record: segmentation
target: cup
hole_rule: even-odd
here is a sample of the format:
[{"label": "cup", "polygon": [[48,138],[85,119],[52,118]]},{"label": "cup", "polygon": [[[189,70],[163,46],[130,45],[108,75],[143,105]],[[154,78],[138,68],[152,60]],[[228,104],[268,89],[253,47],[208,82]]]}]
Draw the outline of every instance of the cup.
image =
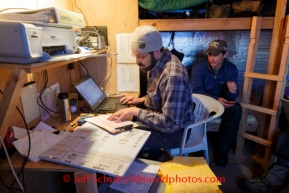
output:
[{"label": "cup", "polygon": [[71,120],[71,114],[69,101],[69,97],[68,93],[60,93],[58,94],[59,108],[60,106],[61,120],[63,122],[67,122]]}]

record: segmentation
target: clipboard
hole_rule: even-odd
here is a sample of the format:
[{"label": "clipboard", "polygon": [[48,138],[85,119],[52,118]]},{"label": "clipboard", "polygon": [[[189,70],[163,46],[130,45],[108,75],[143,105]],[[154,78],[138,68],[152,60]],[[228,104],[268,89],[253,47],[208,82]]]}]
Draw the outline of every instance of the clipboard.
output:
[{"label": "clipboard", "polygon": [[113,122],[115,121],[110,121],[106,119],[111,115],[100,115],[98,116],[97,116],[85,119],[85,121],[95,125],[104,130],[114,135],[119,133],[132,130],[133,128],[138,126],[137,124],[131,121],[126,121],[118,123]]},{"label": "clipboard", "polygon": [[[131,124],[124,126],[112,129],[110,128],[108,128],[104,126],[102,126],[95,124],[95,125],[104,130],[110,133],[110,134],[114,134],[113,135],[127,131],[131,131],[133,128],[133,124]],[[86,121],[90,123],[92,122]],[[92,124],[94,124],[93,122]]]}]

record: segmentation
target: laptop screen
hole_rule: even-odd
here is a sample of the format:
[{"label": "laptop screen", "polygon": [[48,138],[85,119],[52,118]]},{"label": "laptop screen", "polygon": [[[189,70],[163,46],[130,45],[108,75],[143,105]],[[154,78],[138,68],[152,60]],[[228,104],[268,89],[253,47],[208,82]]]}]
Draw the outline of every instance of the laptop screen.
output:
[{"label": "laptop screen", "polygon": [[88,104],[92,110],[95,110],[99,105],[106,97],[105,93],[104,93],[96,83],[91,77],[87,77],[82,79],[77,82],[73,83],[73,85],[75,88],[83,98]]}]

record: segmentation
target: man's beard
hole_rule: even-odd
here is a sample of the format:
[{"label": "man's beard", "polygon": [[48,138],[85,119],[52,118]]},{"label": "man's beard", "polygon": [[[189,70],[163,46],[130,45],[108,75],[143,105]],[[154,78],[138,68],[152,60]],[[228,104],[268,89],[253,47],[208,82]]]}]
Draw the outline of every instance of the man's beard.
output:
[{"label": "man's beard", "polygon": [[[149,71],[156,65],[157,61],[153,54],[154,53],[149,53],[149,54],[151,57],[150,65],[145,68],[141,68],[140,67],[141,71],[145,72],[145,73]],[[141,63],[136,64],[141,67],[145,66]]]}]

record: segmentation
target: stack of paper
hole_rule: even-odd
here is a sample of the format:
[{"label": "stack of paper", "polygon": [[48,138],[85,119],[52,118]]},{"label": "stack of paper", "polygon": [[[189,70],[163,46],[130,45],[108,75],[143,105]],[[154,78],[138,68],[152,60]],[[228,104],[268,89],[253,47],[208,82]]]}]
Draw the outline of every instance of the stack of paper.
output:
[{"label": "stack of paper", "polygon": [[51,132],[57,131],[48,125],[42,122],[40,122],[34,129],[33,131],[29,131],[30,133],[30,139],[29,138],[25,129],[12,126],[14,134],[15,134],[15,139],[19,139],[12,142],[14,146],[21,155],[26,156],[27,156],[28,153],[29,143],[30,140],[30,153],[28,157],[30,161],[36,162],[40,160],[39,155],[47,149],[62,139],[64,137],[57,135],[56,135]]},{"label": "stack of paper", "polygon": [[85,121],[93,124],[96,125],[102,129],[103,129],[106,131],[107,131],[112,134],[116,134],[125,131],[120,128],[127,126],[131,126],[131,129],[138,126],[137,124],[131,121],[124,121],[117,123],[114,121],[109,121],[108,118],[111,115],[107,114],[105,115],[100,115],[95,117],[87,118],[86,117]]},{"label": "stack of paper", "polygon": [[130,192],[147,193],[150,189],[151,186],[155,180],[157,172],[158,172],[159,168],[159,166],[155,165],[149,165],[142,163],[134,161],[126,173],[125,176],[116,178],[114,180],[110,187],[111,188],[124,192]]},{"label": "stack of paper", "polygon": [[47,8],[35,9],[31,10],[21,11],[6,13],[1,13],[0,15],[0,19],[5,20],[11,20],[36,23],[37,24],[41,25],[48,24],[54,24],[68,26],[73,27],[71,26],[80,27],[85,27],[85,24],[84,17],[82,14],[71,11],[57,7],[49,7]]},{"label": "stack of paper", "polygon": [[4,13],[0,14],[0,19],[5,20],[12,20],[29,21],[36,21],[50,23],[55,23],[57,22],[55,12],[52,10],[45,10],[41,12],[37,12],[32,14],[13,12],[15,13]]},{"label": "stack of paper", "polygon": [[166,184],[166,193],[175,193],[188,192],[189,190],[193,192],[204,193],[214,193],[218,192],[218,193],[222,192],[218,186],[222,184],[219,181],[219,180],[211,170],[203,157],[186,157],[176,156],[173,160],[160,164],[159,178],[161,178],[162,182]]}]

